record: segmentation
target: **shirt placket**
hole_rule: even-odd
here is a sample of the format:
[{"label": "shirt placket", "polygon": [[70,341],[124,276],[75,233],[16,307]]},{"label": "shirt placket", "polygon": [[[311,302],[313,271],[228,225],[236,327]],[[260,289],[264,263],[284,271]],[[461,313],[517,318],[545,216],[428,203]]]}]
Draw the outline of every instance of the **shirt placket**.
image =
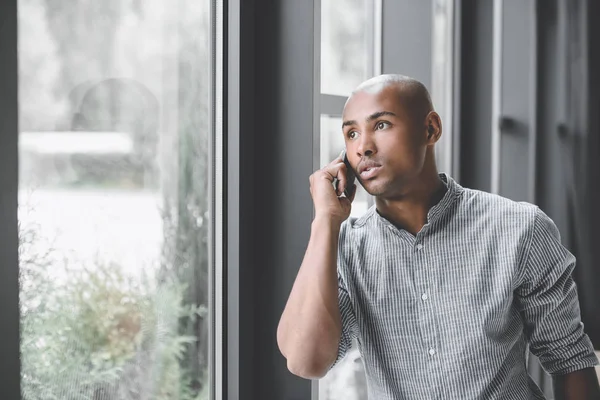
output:
[{"label": "shirt placket", "polygon": [[426,232],[422,231],[416,235],[413,247],[414,272],[417,300],[419,304],[419,317],[422,345],[423,357],[426,361],[428,373],[429,387],[429,398],[433,399],[437,397],[437,393],[435,393],[436,383],[436,372],[439,368],[438,339],[436,333],[435,319],[433,305],[434,297],[432,291],[432,272],[427,261],[427,253]]}]

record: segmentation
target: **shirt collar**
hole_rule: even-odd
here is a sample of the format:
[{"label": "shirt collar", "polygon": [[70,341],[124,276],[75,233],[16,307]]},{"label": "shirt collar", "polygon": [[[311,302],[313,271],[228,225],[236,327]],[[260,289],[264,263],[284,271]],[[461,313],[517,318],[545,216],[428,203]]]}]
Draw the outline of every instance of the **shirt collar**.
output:
[{"label": "shirt collar", "polygon": [[[445,173],[439,173],[440,178],[447,188],[446,192],[440,201],[430,209],[427,216],[428,224],[430,224],[444,215],[449,211],[456,200],[464,190],[454,179]],[[376,211],[376,205],[372,205],[366,213],[355,221],[353,225],[354,227],[358,227],[362,226],[372,217],[378,218],[384,222],[389,223],[389,222],[379,215]]]},{"label": "shirt collar", "polygon": [[432,223],[433,222],[448,211],[462,192],[463,188],[457,183],[451,177],[444,173],[440,173],[439,176],[442,181],[446,184],[447,190],[445,194],[441,200],[429,210],[427,217],[428,223]]}]

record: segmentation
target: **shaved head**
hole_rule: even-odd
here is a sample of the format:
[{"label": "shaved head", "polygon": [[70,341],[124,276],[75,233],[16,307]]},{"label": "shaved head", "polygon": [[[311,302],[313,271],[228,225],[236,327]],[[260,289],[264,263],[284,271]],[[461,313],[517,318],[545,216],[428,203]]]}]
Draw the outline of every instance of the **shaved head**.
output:
[{"label": "shaved head", "polygon": [[417,80],[407,76],[396,74],[387,74],[374,77],[364,82],[353,91],[352,95],[362,92],[373,94],[380,93],[385,90],[395,90],[398,96],[398,100],[411,118],[416,123],[421,123],[430,112],[434,110],[429,92],[423,83]]},{"label": "shaved head", "polygon": [[349,164],[357,173],[357,178],[368,193],[381,198],[398,198],[412,184],[418,185],[425,175],[437,180],[434,146],[442,134],[441,118],[434,110],[428,90],[421,82],[403,75],[382,75],[368,80],[356,88],[346,103],[343,113],[342,129]]}]

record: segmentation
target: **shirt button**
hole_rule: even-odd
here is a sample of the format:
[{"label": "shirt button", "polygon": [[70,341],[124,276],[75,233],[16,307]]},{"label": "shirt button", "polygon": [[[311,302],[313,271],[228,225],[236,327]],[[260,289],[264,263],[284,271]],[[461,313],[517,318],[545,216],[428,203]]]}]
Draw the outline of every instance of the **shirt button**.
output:
[{"label": "shirt button", "polygon": [[435,355],[436,352],[435,349],[431,348],[429,349],[429,353],[431,356]]},{"label": "shirt button", "polygon": [[428,298],[428,296],[425,292],[421,297],[423,301],[427,300]]},{"label": "shirt button", "polygon": [[419,244],[416,246],[417,250],[422,250],[423,246],[422,244]]}]

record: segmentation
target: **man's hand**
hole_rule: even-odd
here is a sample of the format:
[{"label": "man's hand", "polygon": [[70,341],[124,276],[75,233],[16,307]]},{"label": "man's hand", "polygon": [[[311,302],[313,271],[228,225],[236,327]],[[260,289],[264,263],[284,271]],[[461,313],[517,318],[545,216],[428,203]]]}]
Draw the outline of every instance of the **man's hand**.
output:
[{"label": "man's hand", "polygon": [[[339,284],[337,270],[337,255],[341,224],[350,214],[351,204],[355,191],[355,186],[348,191],[349,198],[341,196],[347,181],[346,174],[346,166],[339,157],[328,165],[310,176],[310,188],[316,212],[315,220],[311,223],[311,233],[306,252],[278,326],[277,341],[280,350],[286,359],[288,368],[293,374],[308,379],[317,379],[323,377],[336,359],[342,334],[343,322],[339,306]],[[337,188],[332,187],[335,179]]]},{"label": "man's hand", "polygon": [[[315,208],[315,218],[323,217],[334,221],[340,224],[349,217],[351,209],[351,202],[353,201],[356,191],[356,185],[349,189],[350,197],[346,198],[342,194],[347,183],[347,169],[342,159],[338,157],[325,167],[317,171],[310,176],[310,190]],[[337,179],[337,188],[334,189],[333,185],[334,179]]]}]

